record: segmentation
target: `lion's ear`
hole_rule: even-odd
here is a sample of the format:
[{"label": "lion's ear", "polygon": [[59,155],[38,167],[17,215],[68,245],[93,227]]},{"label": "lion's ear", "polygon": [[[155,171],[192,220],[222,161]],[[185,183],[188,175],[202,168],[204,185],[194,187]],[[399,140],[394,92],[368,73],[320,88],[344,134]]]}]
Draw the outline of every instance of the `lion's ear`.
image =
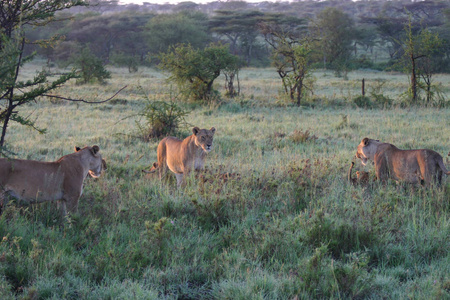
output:
[{"label": "lion's ear", "polygon": [[76,146],[74,148],[75,152],[77,152],[81,150],[81,148]]},{"label": "lion's ear", "polygon": [[214,134],[216,130],[214,127],[211,127],[210,131]]},{"label": "lion's ear", "polygon": [[369,138],[366,137],[366,139],[365,137],[362,141],[365,146],[367,146],[369,143]]},{"label": "lion's ear", "polygon": [[100,146],[94,145],[91,150],[94,155],[96,155],[99,151],[100,150],[99,147]]},{"label": "lion's ear", "polygon": [[200,128],[196,127],[195,126],[192,130],[194,135],[198,135],[197,134],[200,130]]}]

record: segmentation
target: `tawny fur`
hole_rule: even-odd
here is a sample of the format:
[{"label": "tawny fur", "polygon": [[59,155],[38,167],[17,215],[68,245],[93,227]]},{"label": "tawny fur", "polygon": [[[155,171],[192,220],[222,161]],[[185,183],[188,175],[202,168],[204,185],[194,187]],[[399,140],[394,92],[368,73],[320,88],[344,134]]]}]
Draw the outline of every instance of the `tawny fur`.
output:
[{"label": "tawny fur", "polygon": [[83,182],[88,174],[95,178],[100,176],[102,169],[106,169],[106,164],[99,152],[99,146],[92,146],[94,147],[75,148],[75,153],[66,155],[54,162],[44,162],[27,160],[0,158],[0,186],[1,190],[0,201],[3,207],[10,198],[16,199],[19,204],[26,204],[39,203],[49,201],[60,201],[62,210],[61,213],[65,216],[67,212],[77,212],[79,198],[82,194]]},{"label": "tawny fur", "polygon": [[385,181],[389,178],[402,182],[413,183],[424,183],[428,185],[432,183],[441,183],[443,174],[450,175],[444,164],[442,156],[438,153],[432,150],[427,149],[407,150],[402,150],[391,144],[382,142],[368,138],[364,138],[358,146],[356,155],[364,165],[370,160],[374,161],[376,176],[378,180]]},{"label": "tawny fur", "polygon": [[356,186],[357,184],[366,185],[369,183],[369,173],[364,171],[357,171],[356,173],[357,177],[356,178],[352,178],[352,171],[354,166],[354,162],[352,162],[350,167],[348,171],[348,181],[354,185]]},{"label": "tawny fur", "polygon": [[192,135],[182,140],[175,137],[166,137],[160,142],[157,148],[157,158],[158,162],[154,163],[150,171],[143,171],[149,174],[158,170],[160,178],[161,180],[167,168],[176,174],[177,182],[177,186],[179,187],[185,184],[185,180],[191,170],[203,170],[206,156],[212,149],[214,132],[216,131],[214,127],[208,130],[195,127],[194,126]]}]

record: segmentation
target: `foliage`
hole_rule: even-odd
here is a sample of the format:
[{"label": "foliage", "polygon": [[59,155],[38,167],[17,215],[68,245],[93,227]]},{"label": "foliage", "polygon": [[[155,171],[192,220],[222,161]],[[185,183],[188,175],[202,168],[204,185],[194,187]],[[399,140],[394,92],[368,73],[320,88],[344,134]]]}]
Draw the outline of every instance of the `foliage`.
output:
[{"label": "foliage", "polygon": [[183,44],[170,48],[169,52],[160,55],[160,61],[159,68],[171,73],[169,80],[177,84],[187,100],[190,98],[196,101],[210,102],[216,100],[216,93],[213,88],[214,81],[223,71],[238,70],[238,58],[230,53],[227,46],[216,44],[211,44],[203,50],[194,49],[190,44],[184,45]]},{"label": "foliage", "polygon": [[209,27],[211,31],[217,34],[221,37],[223,36],[228,39],[230,46],[230,51],[232,54],[240,56],[247,66],[251,65],[252,55],[258,43],[258,23],[265,19],[265,14],[258,11],[242,11],[218,10],[209,20]]},{"label": "foliage", "polygon": [[171,135],[176,135],[180,126],[186,125],[185,117],[188,115],[188,111],[181,108],[176,102],[154,101],[146,97],[145,101],[146,101],[145,107],[137,115],[144,118],[146,125],[141,125],[139,121],[136,123],[141,133],[145,140],[164,137]]},{"label": "foliage", "polygon": [[[98,143],[109,168],[99,179],[86,178],[78,213],[66,219],[60,218],[55,203],[48,203],[19,207],[12,204],[3,209],[0,220],[0,298],[61,299],[289,299],[358,299],[449,298],[448,249],[450,180],[448,175],[440,189],[391,183],[384,186],[374,183],[368,188],[346,184],[346,174],[360,139],[367,135],[393,144],[403,149],[428,148],[446,156],[450,131],[442,129],[448,118],[449,108],[402,108],[361,110],[348,105],[339,107],[329,104],[360,92],[360,76],[366,78],[369,88],[377,77],[385,83],[376,93],[394,97],[407,85],[402,74],[367,71],[350,72],[350,81],[334,77],[332,72],[314,71],[317,80],[315,94],[323,99],[315,108],[277,105],[279,79],[272,69],[244,69],[240,71],[244,105],[232,100],[219,108],[193,104],[185,121],[206,128],[214,125],[217,129],[213,150],[208,154],[205,172],[191,175],[184,190],[177,190],[174,181],[163,182],[141,172],[143,166],[155,161],[158,139],[146,140],[118,134],[135,126],[134,119],[125,117],[142,112],[147,104],[133,83],[139,82],[147,89],[151,100],[165,100],[170,93],[159,70],[144,67],[131,75],[126,68],[111,68],[113,75],[108,85],[65,85],[60,88],[61,94],[74,93],[83,98],[92,93],[104,93],[125,83],[131,87],[119,100],[99,106],[88,106],[71,103],[55,106],[49,101],[38,102],[40,119],[60,125],[46,136],[32,135],[27,128],[17,126],[9,132],[14,151],[22,158],[50,161],[70,152],[74,143]],[[438,75],[444,90],[450,86],[449,75]],[[21,76],[33,76],[36,62],[24,69]],[[23,107],[24,116],[33,113],[37,106],[32,104]],[[186,135],[188,131],[175,133],[179,137]],[[372,176],[373,166],[365,166]],[[358,162],[354,169],[362,170]]]},{"label": "foliage", "polygon": [[207,32],[206,22],[207,18],[206,15],[199,13],[180,12],[175,14],[161,14],[149,20],[145,27],[146,31],[145,32],[146,41],[151,55],[157,57],[158,54],[167,52],[178,44],[189,44],[194,48],[204,48],[211,39]]},{"label": "foliage", "polygon": [[21,116],[18,111],[18,108],[57,88],[75,76],[74,72],[62,75],[56,80],[51,82],[47,79],[49,74],[44,70],[37,74],[34,79],[26,82],[18,81],[18,77],[20,70],[24,63],[32,59],[32,56],[24,56],[24,47],[26,42],[24,30],[24,26],[28,25],[39,26],[45,25],[56,12],[75,6],[84,5],[84,1],[47,1],[43,3],[38,3],[38,1],[28,1],[14,0],[16,1],[1,2],[0,9],[3,12],[0,16],[0,22],[2,30],[0,32],[0,73],[1,77],[0,86],[0,104],[4,107],[0,111],[0,120],[3,124],[0,140],[0,153],[3,153],[3,148],[5,144],[5,138],[7,129],[11,121],[37,129],[30,118]]},{"label": "foliage", "polygon": [[100,83],[104,83],[106,79],[111,78],[110,72],[106,70],[103,64],[101,59],[92,54],[89,48],[85,48],[80,51],[79,56],[74,58],[74,64],[79,71],[79,78],[76,83],[83,84],[91,83],[96,80]]},{"label": "foliage", "polygon": [[339,74],[347,71],[352,48],[351,48],[355,33],[355,29],[353,21],[345,12],[333,7],[327,7],[317,14],[316,19],[311,26],[312,34],[319,38],[315,46],[319,53],[321,54],[324,68],[330,68],[334,70]]},{"label": "foliage", "polygon": [[112,54],[111,61],[112,63],[118,66],[126,66],[128,69],[129,73],[134,73],[138,71],[139,69],[139,58],[136,56],[131,56],[121,53],[117,53],[113,55]]},{"label": "foliage", "polygon": [[439,60],[434,57],[440,57],[443,53],[442,49],[443,43],[437,34],[431,32],[427,29],[421,29],[416,33],[415,33],[410,15],[409,21],[405,27],[406,36],[402,43],[404,58],[400,63],[402,63],[405,71],[410,77],[410,83],[408,92],[410,99],[410,104],[417,105],[420,99],[419,94],[419,87],[426,92],[426,99],[425,103],[430,104],[433,100],[434,92],[435,88],[432,80],[432,76],[436,71]]},{"label": "foliage", "polygon": [[269,45],[273,48],[272,55],[272,63],[275,67],[282,81],[283,87],[285,92],[296,105],[300,106],[301,102],[305,95],[307,90],[312,90],[308,83],[310,77],[311,61],[311,40],[302,31],[300,27],[304,21],[296,19],[293,20],[289,19],[279,24],[272,22],[260,23],[260,29]]},{"label": "foliage", "polygon": [[[319,5],[314,1],[299,1],[280,4],[270,2],[258,5],[243,3],[209,3],[201,6],[189,2],[176,5],[153,4],[151,11],[147,5],[120,5],[116,2],[96,1],[94,6],[80,10],[73,10],[57,14],[57,23],[50,23],[43,27],[25,26],[26,37],[33,45],[27,45],[24,50],[27,55],[35,50],[50,61],[68,60],[70,53],[76,53],[78,48],[89,46],[92,52],[106,63],[119,63],[114,59],[123,56],[122,63],[135,61],[140,65],[158,64],[158,53],[166,51],[178,43],[190,43],[196,48],[201,48],[211,41],[221,41],[229,44],[231,53],[240,57],[241,61],[247,66],[267,67],[270,63],[270,53],[268,45],[257,28],[260,23],[294,17],[298,19],[309,20],[308,32],[316,39],[313,56],[316,67],[332,69],[336,75],[346,78],[349,71],[358,68],[376,68],[382,70],[393,65],[403,57],[402,41],[405,36],[404,26],[408,21],[408,11],[411,16],[415,33],[418,28],[429,28],[433,33],[437,32],[446,45],[449,41],[449,33],[448,2],[438,0],[415,2],[404,0],[389,2],[379,0],[356,3],[341,1],[337,4],[328,0]],[[449,47],[442,47],[442,55],[433,55],[438,61],[437,72],[449,72]],[[59,41],[58,45],[51,47],[43,41],[50,39],[55,35],[65,39]],[[342,48],[347,54],[332,62],[333,52],[342,54]],[[320,37],[329,31],[324,40]],[[329,50],[324,58],[324,48]]]}]

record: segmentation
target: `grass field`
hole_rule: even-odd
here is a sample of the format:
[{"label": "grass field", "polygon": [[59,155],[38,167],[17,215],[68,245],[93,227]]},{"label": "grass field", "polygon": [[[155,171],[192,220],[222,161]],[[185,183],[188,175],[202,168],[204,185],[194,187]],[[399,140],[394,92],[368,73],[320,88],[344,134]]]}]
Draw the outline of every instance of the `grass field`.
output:
[{"label": "grass field", "polygon": [[[269,69],[245,69],[240,74],[241,97],[218,104],[205,105],[183,104],[190,112],[178,135],[186,138],[194,126],[217,129],[212,153],[208,154],[203,183],[191,176],[185,189],[177,190],[174,175],[161,183],[157,177],[142,174],[141,170],[156,161],[157,140],[146,141],[136,125],[147,98],[151,100],[177,99],[176,92],[164,82],[165,75],[152,69],[143,69],[132,75],[119,68],[111,68],[112,78],[104,86],[67,84],[59,93],[86,100],[106,99],[123,86],[128,87],[109,103],[93,105],[43,100],[21,109],[21,113],[36,120],[36,126],[48,129],[44,136],[29,128],[12,125],[7,134],[8,147],[18,158],[52,161],[72,152],[74,146],[98,145],[109,167],[100,179],[87,178],[78,213],[62,220],[53,202],[26,207],[8,206],[0,217],[0,299],[444,299],[450,297],[450,179],[446,178],[443,187],[430,189],[390,183],[386,186],[354,187],[346,182],[346,174],[361,139],[367,137],[376,138],[405,149],[429,148],[439,152],[450,167],[447,154],[450,150],[450,108],[400,108],[401,95],[407,88],[407,76],[368,71],[348,73],[349,80],[338,79],[328,72],[317,72],[314,95],[301,107],[292,106],[279,94],[280,84],[275,72]],[[388,109],[360,109],[351,100],[361,93],[361,78],[366,79],[366,89],[392,98],[394,105]],[[436,78],[447,100],[450,93],[450,75],[441,75]],[[21,76],[30,77],[39,66],[31,64]],[[218,80],[216,88],[222,91],[223,80]],[[365,168],[374,176],[373,166]],[[363,169],[358,161],[354,169]]]}]

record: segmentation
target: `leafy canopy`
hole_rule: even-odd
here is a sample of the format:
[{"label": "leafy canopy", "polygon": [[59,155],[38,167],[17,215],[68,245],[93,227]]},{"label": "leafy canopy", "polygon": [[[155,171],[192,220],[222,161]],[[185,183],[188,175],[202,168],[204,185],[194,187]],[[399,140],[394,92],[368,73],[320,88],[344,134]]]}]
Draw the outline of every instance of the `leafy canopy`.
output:
[{"label": "leafy canopy", "polygon": [[237,70],[239,65],[239,60],[237,56],[231,54],[228,49],[228,46],[219,44],[211,44],[207,47],[203,49],[195,49],[189,44],[179,44],[181,45],[171,47],[169,51],[160,55],[159,57],[161,61],[159,65],[160,68],[170,73],[169,81],[176,83],[186,98],[190,98],[194,100],[212,101],[214,95],[213,84],[214,80],[224,71]]}]

